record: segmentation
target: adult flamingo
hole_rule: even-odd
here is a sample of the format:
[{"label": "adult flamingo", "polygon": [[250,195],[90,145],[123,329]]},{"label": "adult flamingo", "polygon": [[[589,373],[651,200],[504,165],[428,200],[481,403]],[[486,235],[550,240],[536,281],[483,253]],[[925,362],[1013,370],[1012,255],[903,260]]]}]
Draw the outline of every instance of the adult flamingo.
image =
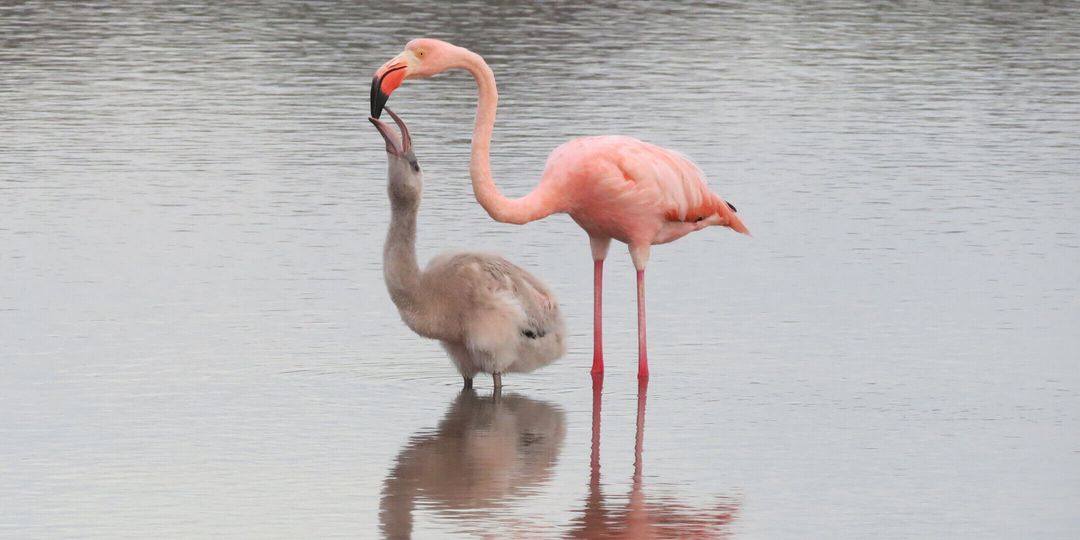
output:
[{"label": "adult flamingo", "polygon": [[493,72],[479,54],[443,41],[425,38],[409,41],[404,51],[376,70],[371,87],[371,116],[378,118],[390,94],[406,79],[430,77],[452,69],[466,69],[475,79],[480,91],[472,141],[470,168],[474,196],[491,217],[500,222],[522,224],[556,213],[566,213],[589,234],[594,266],[594,351],[592,374],[603,373],[602,330],[602,284],[603,264],[612,238],[628,244],[637,275],[639,378],[648,378],[644,277],[651,245],[669,242],[708,226],[721,225],[749,235],[734,207],[708,189],[703,171],[682,154],[625,136],[600,136],[576,138],[558,147],[550,155],[538,186],[526,196],[511,200],[499,192],[491,175],[489,151],[496,113],[498,96]]}]

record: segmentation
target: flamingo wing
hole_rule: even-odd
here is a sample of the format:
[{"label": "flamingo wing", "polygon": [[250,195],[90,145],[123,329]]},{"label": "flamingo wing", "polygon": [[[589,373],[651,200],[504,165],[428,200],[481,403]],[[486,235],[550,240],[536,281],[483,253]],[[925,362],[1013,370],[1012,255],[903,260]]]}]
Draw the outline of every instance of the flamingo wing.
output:
[{"label": "flamingo wing", "polygon": [[489,277],[489,282],[495,287],[512,295],[525,314],[525,322],[521,331],[524,336],[533,339],[545,336],[548,332],[556,330],[560,319],[559,307],[552,292],[541,282],[530,273],[500,257],[493,256],[480,257],[480,267]]},{"label": "flamingo wing", "polygon": [[609,156],[622,173],[625,180],[633,181],[637,190],[646,192],[666,221],[695,223],[716,216],[714,224],[727,226],[743,234],[750,234],[736,214],[735,207],[710,190],[704,172],[691,160],[681,153],[627,137],[620,137],[609,143]]},{"label": "flamingo wing", "polygon": [[522,335],[529,338],[543,337],[546,333],[557,329],[560,321],[560,312],[553,293],[539,280],[530,273],[499,256],[491,254],[470,252],[447,255],[439,263],[455,268],[456,277],[467,289],[472,304],[478,306],[498,306],[498,310],[510,316],[519,325]]}]

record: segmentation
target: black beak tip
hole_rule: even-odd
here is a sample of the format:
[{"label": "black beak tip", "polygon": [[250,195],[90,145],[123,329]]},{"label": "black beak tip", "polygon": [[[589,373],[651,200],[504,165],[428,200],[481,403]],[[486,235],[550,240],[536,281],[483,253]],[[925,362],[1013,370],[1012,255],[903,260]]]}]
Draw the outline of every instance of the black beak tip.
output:
[{"label": "black beak tip", "polygon": [[381,114],[383,110],[388,97],[384,95],[380,94],[371,104],[371,116],[377,119],[381,118]]},{"label": "black beak tip", "polygon": [[371,116],[376,119],[380,118],[384,107],[389,97],[380,90],[381,82],[379,78],[375,77],[372,82],[370,102]]}]

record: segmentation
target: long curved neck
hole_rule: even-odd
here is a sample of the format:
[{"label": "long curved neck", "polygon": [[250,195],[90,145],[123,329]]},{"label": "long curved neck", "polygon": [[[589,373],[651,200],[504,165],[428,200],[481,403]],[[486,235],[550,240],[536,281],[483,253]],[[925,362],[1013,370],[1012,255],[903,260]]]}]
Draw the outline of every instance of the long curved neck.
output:
[{"label": "long curved neck", "polygon": [[392,300],[397,308],[402,311],[411,311],[417,308],[419,300],[420,276],[421,272],[417,261],[415,244],[416,240],[416,218],[419,205],[419,199],[412,200],[394,197],[392,192],[391,200],[392,216],[384,246],[383,259],[384,278]]},{"label": "long curved neck", "polygon": [[501,222],[521,224],[545,217],[556,211],[552,197],[546,196],[537,189],[525,197],[518,199],[509,199],[498,190],[492,176],[490,162],[490,149],[497,108],[498,94],[493,72],[481,56],[465,49],[462,60],[462,67],[471,73],[477,83],[479,95],[471,149],[470,172],[474,194],[477,200],[492,218]]}]

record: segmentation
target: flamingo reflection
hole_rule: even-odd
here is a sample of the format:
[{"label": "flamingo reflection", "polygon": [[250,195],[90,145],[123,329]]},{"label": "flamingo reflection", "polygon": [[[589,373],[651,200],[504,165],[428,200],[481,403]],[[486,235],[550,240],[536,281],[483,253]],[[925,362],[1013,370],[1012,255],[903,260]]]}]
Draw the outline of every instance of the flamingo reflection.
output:
[{"label": "flamingo reflection", "polygon": [[727,498],[708,508],[695,508],[672,497],[662,495],[646,496],[642,479],[643,462],[642,457],[648,379],[641,379],[638,385],[634,468],[631,490],[620,506],[607,501],[600,483],[600,419],[603,375],[596,375],[593,379],[592,430],[589,491],[584,510],[575,521],[569,537],[585,539],[654,539],[677,538],[712,539],[729,537],[731,533],[726,527],[733,521],[738,509],[738,503]]},{"label": "flamingo reflection", "polygon": [[[529,494],[550,477],[563,443],[566,431],[564,413],[554,405],[513,394],[480,397],[469,388],[458,395],[435,430],[415,435],[399,454],[394,467],[385,481],[380,508],[380,523],[383,536],[392,539],[412,537],[414,509],[418,508],[433,510],[441,516],[457,520],[469,527],[476,527],[514,498]],[[523,523],[510,524],[503,522],[499,528],[519,531]],[[482,536],[493,531],[473,530]]]}]

